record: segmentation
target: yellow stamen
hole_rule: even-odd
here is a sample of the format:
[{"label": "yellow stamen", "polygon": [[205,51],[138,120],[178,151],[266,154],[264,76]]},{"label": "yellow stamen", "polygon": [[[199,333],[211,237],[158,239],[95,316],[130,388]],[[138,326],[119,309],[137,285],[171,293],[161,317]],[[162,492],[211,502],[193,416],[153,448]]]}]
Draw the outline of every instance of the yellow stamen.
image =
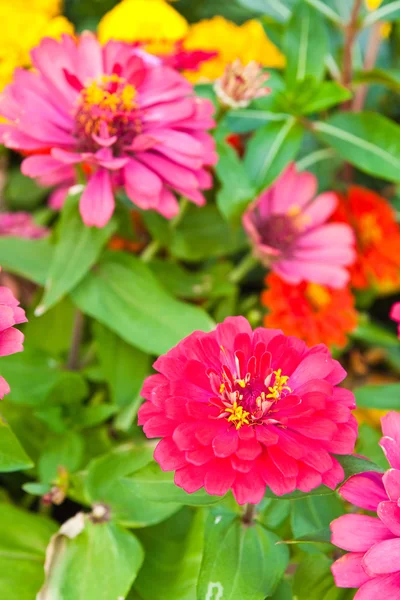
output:
[{"label": "yellow stamen", "polygon": [[372,214],[366,214],[360,218],[360,227],[359,227],[361,239],[363,244],[367,245],[379,242],[382,238],[382,232],[377,222],[376,216]]},{"label": "yellow stamen", "polygon": [[281,369],[277,369],[279,370],[273,372],[275,376],[275,380],[273,386],[268,387],[269,394],[267,394],[266,398],[279,399],[283,391],[291,392],[292,391],[290,387],[285,384],[289,380],[289,376],[283,376],[281,373]]},{"label": "yellow stamen", "polygon": [[245,424],[249,425],[250,423],[248,418],[250,413],[244,410],[242,406],[237,404],[236,400],[230,408],[226,408],[225,412],[231,413],[229,419],[228,417],[228,422],[233,422],[237,431],[241,426]]},{"label": "yellow stamen", "polygon": [[325,287],[318,284],[313,283],[309,283],[306,288],[306,296],[311,303],[316,309],[320,309],[326,307],[331,301],[331,296],[329,292]]}]

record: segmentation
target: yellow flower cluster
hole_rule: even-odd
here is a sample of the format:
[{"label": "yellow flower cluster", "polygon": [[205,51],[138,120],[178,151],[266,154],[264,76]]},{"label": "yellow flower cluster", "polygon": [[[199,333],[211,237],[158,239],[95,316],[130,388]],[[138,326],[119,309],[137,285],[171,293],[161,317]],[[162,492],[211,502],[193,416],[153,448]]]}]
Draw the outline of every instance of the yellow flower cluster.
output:
[{"label": "yellow flower cluster", "polygon": [[182,41],[184,50],[199,50],[216,52],[217,56],[202,64],[199,71],[185,73],[192,82],[203,81],[212,81],[221,76],[227,64],[239,58],[244,65],[253,60],[267,67],[283,67],[285,58],[276,47],[267,37],[261,24],[254,19],[239,26],[219,16],[190,25],[186,21],[173,7],[164,0],[123,0],[102,18],[98,30],[99,39],[103,43],[112,38],[131,42],[136,41],[147,42],[146,47],[147,51],[159,54],[171,51],[175,42]]},{"label": "yellow flower cluster", "polygon": [[47,36],[57,38],[63,33],[73,33],[73,26],[65,17],[61,16],[61,0],[0,0],[0,22],[6,25],[3,29],[0,39],[0,90],[11,81],[15,67],[26,67],[30,65],[30,50],[39,43],[42,38]]}]

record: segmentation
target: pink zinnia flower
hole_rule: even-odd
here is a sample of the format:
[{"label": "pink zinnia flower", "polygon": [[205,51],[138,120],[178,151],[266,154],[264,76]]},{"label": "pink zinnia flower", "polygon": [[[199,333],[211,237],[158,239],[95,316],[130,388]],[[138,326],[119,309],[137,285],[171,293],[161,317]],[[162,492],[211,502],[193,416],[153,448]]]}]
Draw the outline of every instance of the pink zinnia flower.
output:
[{"label": "pink zinnia flower", "polygon": [[348,225],[341,223],[330,223],[326,222],[335,209],[338,201],[335,192],[325,192],[315,197],[317,190],[317,179],[312,173],[306,172],[297,173],[295,165],[291,164],[272,186],[266,190],[252,203],[243,216],[243,224],[252,242],[256,257],[290,284],[297,284],[304,280],[337,288],[344,287],[350,277],[345,267],[353,262],[355,257],[353,232]]},{"label": "pink zinnia flower", "polygon": [[[0,356],[4,356],[18,352],[23,350],[23,345],[24,336],[19,330],[14,328],[14,325],[22,323],[27,321],[24,310],[19,307],[19,303],[15,298],[10,290],[6,287],[0,286]],[[9,393],[10,389],[5,379],[0,376],[0,400],[5,394]]]},{"label": "pink zinnia flower", "polygon": [[400,599],[400,417],[399,413],[391,412],[381,419],[384,436],[380,443],[392,468],[383,475],[379,473],[365,473],[353,476],[341,487],[340,493],[345,499],[364,510],[376,512],[377,517],[358,514],[348,514],[340,517],[331,523],[332,543],[348,552],[331,566],[337,587],[346,588],[360,588],[355,596],[355,600]]},{"label": "pink zinnia flower", "polygon": [[398,302],[394,304],[393,305],[390,312],[390,318],[395,321],[398,325],[398,335],[400,339],[400,302]]},{"label": "pink zinnia flower", "polygon": [[10,148],[31,153],[22,163],[22,173],[34,178],[61,183],[70,179],[72,165],[81,165],[88,175],[88,182],[80,200],[80,210],[85,225],[103,227],[109,220],[114,210],[114,189],[123,187],[131,201],[142,209],[154,209],[169,219],[178,213],[178,205],[174,192],[181,194],[200,206],[206,202],[201,190],[211,187],[212,179],[205,167],[216,163],[213,138],[205,132],[215,124],[212,118],[213,106],[210,101],[193,96],[193,87],[178,73],[143,51],[123,42],[110,41],[103,48],[92,34],[85,33],[77,40],[65,35],[60,42],[46,37],[32,52],[33,71],[17,70],[12,84],[7,87],[1,100],[0,113],[9,121],[1,126],[3,144]]},{"label": "pink zinnia flower", "polygon": [[210,333],[195,331],[154,363],[154,367],[159,373],[148,377],[141,392],[147,400],[139,410],[139,422],[149,438],[162,438],[155,451],[155,459],[165,471],[175,471],[175,483],[190,493],[204,487],[209,494],[224,495],[230,488],[239,504],[260,502],[268,485],[276,495],[287,494],[296,489],[306,492],[322,484],[334,489],[344,476],[343,468],[332,454],[347,454],[353,451],[357,433],[357,425],[351,411],[355,406],[353,393],[337,386],[347,374],[323,344],[309,348],[297,338],[284,336],[281,331],[258,328],[254,332],[245,317],[230,317]]},{"label": "pink zinnia flower", "polygon": [[49,233],[47,229],[36,224],[30,214],[25,212],[16,212],[14,213],[0,213],[0,237],[7,236],[12,236],[30,239],[37,239],[43,237]]}]

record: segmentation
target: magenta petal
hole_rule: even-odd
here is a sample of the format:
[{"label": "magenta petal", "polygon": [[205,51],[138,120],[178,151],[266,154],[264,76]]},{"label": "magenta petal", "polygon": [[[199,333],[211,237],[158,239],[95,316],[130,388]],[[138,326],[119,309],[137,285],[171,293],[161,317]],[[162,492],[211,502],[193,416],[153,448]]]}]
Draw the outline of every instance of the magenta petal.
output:
[{"label": "magenta petal", "polygon": [[382,431],[384,435],[393,439],[400,443],[400,413],[393,411],[389,411],[385,416],[381,418]]},{"label": "magenta petal", "polygon": [[382,481],[382,474],[371,472],[351,476],[341,487],[339,493],[345,499],[356,506],[366,510],[376,511],[379,503],[388,499]]},{"label": "magenta petal", "polygon": [[380,576],[370,580],[363,585],[361,587],[354,597],[354,600],[400,600],[400,573],[390,575]]},{"label": "magenta petal", "polygon": [[0,376],[0,398],[1,400],[4,396],[10,392],[10,388],[7,382],[4,378]]},{"label": "magenta petal", "polygon": [[331,523],[332,539],[332,543],[340,548],[353,552],[364,552],[370,549],[372,545],[384,540],[388,540],[394,536],[389,530],[378,518],[365,515],[353,514],[347,514],[336,519]]},{"label": "magenta petal", "polygon": [[383,476],[382,480],[386,491],[390,500],[395,501],[400,500],[400,471],[395,469],[389,469]]},{"label": "magenta petal", "polygon": [[0,332],[0,356],[5,356],[19,352],[23,351],[23,347],[24,335],[18,329],[10,328]]},{"label": "magenta petal", "polygon": [[386,501],[382,502],[378,505],[377,514],[381,520],[392,533],[396,536],[400,536],[400,509],[396,502]]},{"label": "magenta petal", "polygon": [[154,458],[159,464],[162,470],[167,471],[178,469],[185,466],[187,464],[184,453],[179,450],[171,438],[167,437],[159,441],[154,453]]},{"label": "magenta petal", "polygon": [[236,474],[228,461],[218,460],[211,464],[210,464],[205,477],[204,486],[208,494],[221,496],[226,494],[231,487],[235,479]]},{"label": "magenta petal", "polygon": [[362,566],[363,553],[348,553],[343,556],[333,563],[331,568],[334,578],[336,586],[342,588],[358,588],[371,578],[368,576]]},{"label": "magenta petal", "polygon": [[375,544],[370,549],[365,555],[363,559],[363,567],[370,576],[393,573],[400,571],[400,538],[388,539]]},{"label": "magenta petal", "polygon": [[237,450],[238,444],[238,436],[236,431],[233,427],[225,432],[220,434],[214,438],[212,444],[214,452],[217,457],[227,457],[233,454]]},{"label": "magenta petal", "polygon": [[110,219],[114,211],[115,202],[111,184],[111,178],[109,172],[104,169],[99,169],[95,174],[91,176],[87,185],[81,196],[79,207],[83,222],[88,226],[94,226],[100,228],[104,227]]}]

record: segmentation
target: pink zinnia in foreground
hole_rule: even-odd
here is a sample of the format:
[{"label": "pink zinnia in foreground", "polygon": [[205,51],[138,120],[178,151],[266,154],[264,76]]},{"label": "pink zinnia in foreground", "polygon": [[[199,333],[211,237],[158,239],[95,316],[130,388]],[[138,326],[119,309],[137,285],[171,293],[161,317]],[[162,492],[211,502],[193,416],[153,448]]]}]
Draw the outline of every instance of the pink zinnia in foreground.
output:
[{"label": "pink zinnia in foreground", "polygon": [[154,209],[169,219],[178,213],[177,192],[200,206],[206,202],[201,190],[211,187],[212,179],[205,167],[216,163],[213,138],[205,131],[214,125],[212,102],[193,96],[193,88],[180,74],[139,49],[121,42],[110,41],[103,48],[92,34],[85,33],[76,41],[72,36],[63,36],[62,41],[46,38],[32,52],[33,71],[17,70],[12,84],[7,87],[1,99],[0,113],[8,122],[1,125],[2,141],[7,147],[35,154],[22,161],[22,172],[47,183],[58,184],[71,179],[71,166],[80,164],[88,175],[88,182],[80,200],[80,210],[85,225],[103,227],[114,212],[114,190],[123,187],[131,201],[142,209]]},{"label": "pink zinnia in foreground", "polygon": [[400,599],[400,418],[400,413],[391,412],[381,419],[384,436],[380,443],[392,468],[383,475],[379,473],[365,473],[353,476],[341,487],[340,494],[348,501],[364,510],[376,512],[377,517],[357,514],[347,514],[333,521],[331,525],[333,544],[349,552],[334,563],[332,569],[336,585],[345,588],[360,588],[355,596],[355,600]]},{"label": "pink zinnia in foreground", "polygon": [[297,173],[295,165],[291,164],[270,188],[266,190],[252,203],[243,216],[243,225],[252,242],[255,256],[264,264],[275,272],[288,283],[297,284],[304,280],[337,288],[344,287],[349,279],[349,275],[345,267],[351,264],[355,259],[354,242],[354,234],[348,225],[341,223],[326,223],[335,209],[338,201],[335,193],[329,192],[322,193],[315,197],[317,190],[317,179],[312,173],[306,172]]},{"label": "pink zinnia in foreground", "polygon": [[228,318],[211,333],[195,331],[154,363],[158,373],[147,378],[141,393],[147,400],[139,410],[139,422],[149,438],[162,438],[155,451],[155,459],[165,471],[175,471],[175,483],[191,494],[203,487],[209,494],[224,495],[230,488],[239,504],[260,502],[268,485],[276,495],[288,494],[296,489],[306,492],[324,484],[334,489],[344,476],[343,468],[332,454],[350,454],[353,450],[357,433],[357,423],[351,412],[355,406],[353,393],[337,386],[347,374],[323,344],[309,348],[297,338],[285,336],[278,330],[260,328],[253,331],[244,317]]},{"label": "pink zinnia in foreground", "polygon": [[[27,321],[24,310],[19,307],[19,303],[15,298],[10,290],[6,287],[0,286],[0,357],[19,352],[23,350],[23,345],[24,335],[18,330],[13,326]],[[6,381],[0,375],[0,400],[5,394],[9,393],[10,389]]]},{"label": "pink zinnia in foreground", "polygon": [[400,339],[400,302],[396,302],[392,307],[390,313],[390,318],[395,321],[398,325],[398,335]]},{"label": "pink zinnia in foreground", "polygon": [[0,237],[9,236],[19,237],[29,239],[37,239],[43,237],[49,233],[47,229],[36,224],[30,214],[25,212],[16,212],[14,213],[0,213]]}]

